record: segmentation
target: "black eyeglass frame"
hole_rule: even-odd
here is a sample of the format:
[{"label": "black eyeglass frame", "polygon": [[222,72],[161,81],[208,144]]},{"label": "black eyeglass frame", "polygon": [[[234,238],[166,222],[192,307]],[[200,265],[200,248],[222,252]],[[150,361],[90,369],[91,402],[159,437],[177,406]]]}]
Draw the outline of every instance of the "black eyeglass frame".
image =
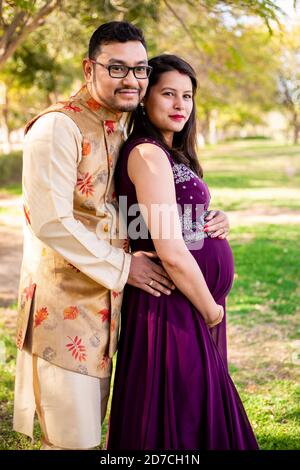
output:
[{"label": "black eyeglass frame", "polygon": [[[139,80],[147,79],[150,75],[153,68],[152,66],[146,65],[135,66],[131,67],[123,64],[114,64],[106,65],[99,62],[95,60],[90,58],[89,60],[94,64],[100,65],[108,70],[109,74],[111,78],[125,78],[132,69],[135,78]],[[124,67],[125,71],[126,71],[125,75],[119,76],[113,76],[111,73],[111,69],[116,66],[123,67]],[[136,70],[140,68],[140,67],[144,67],[147,71],[147,76],[145,77],[137,77],[136,74]]]}]

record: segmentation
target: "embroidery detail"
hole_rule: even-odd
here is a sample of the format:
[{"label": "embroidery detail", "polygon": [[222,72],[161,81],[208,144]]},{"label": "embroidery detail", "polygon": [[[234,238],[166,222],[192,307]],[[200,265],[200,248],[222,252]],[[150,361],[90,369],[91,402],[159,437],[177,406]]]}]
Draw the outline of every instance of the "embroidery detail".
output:
[{"label": "embroidery detail", "polygon": [[111,317],[111,313],[109,309],[103,309],[101,310],[97,313],[101,316],[102,322],[109,321]]},{"label": "embroidery detail", "polygon": [[99,333],[95,332],[89,339],[90,344],[94,347],[98,347],[100,344],[100,340]]},{"label": "embroidery detail", "polygon": [[95,316],[95,318],[91,318],[87,309],[81,305],[80,304],[79,309],[81,317],[85,320],[86,323],[92,331],[99,331],[99,325],[98,320]]},{"label": "embroidery detail", "polygon": [[65,307],[63,314],[64,312],[64,320],[73,320],[77,318],[79,314],[80,313],[78,308],[75,306],[71,306],[66,308]]},{"label": "embroidery detail", "polygon": [[88,200],[88,199],[84,201],[80,206],[80,207],[90,211],[95,210],[95,202],[94,204],[93,200]]},{"label": "embroidery detail", "polygon": [[114,133],[115,129],[115,121],[109,120],[105,120],[104,123],[105,129],[108,135],[109,135],[113,133]]},{"label": "embroidery detail", "polygon": [[43,307],[38,310],[35,316],[34,323],[34,327],[40,326],[42,322],[47,319],[48,315],[49,315],[47,307]]},{"label": "embroidery detail", "polygon": [[97,174],[96,179],[97,182],[101,183],[105,183],[107,179],[108,175],[108,174],[107,170],[102,170],[101,172]]},{"label": "embroidery detail", "polygon": [[82,364],[81,364],[77,367],[77,371],[82,374],[84,375],[88,375],[88,370],[86,366]]},{"label": "embroidery detail", "polygon": [[33,296],[36,286],[36,284],[31,282],[30,280],[29,286],[24,289],[23,293],[25,294],[26,300],[27,301],[33,298]]},{"label": "embroidery detail", "polygon": [[87,105],[91,110],[96,111],[100,109],[101,107],[101,105],[95,100],[91,97],[86,103]]},{"label": "embroidery detail", "polygon": [[182,163],[178,164],[174,164],[172,167],[173,174],[174,176],[175,184],[178,184],[186,181],[190,181],[192,179],[197,178],[197,177],[187,166]]},{"label": "embroidery detail", "polygon": [[86,349],[84,345],[80,343],[82,343],[82,339],[77,336],[73,339],[69,336],[67,336],[71,341],[71,343],[66,344],[67,349],[71,352],[75,360],[79,360],[80,362],[85,361],[87,360]]},{"label": "embroidery detail", "polygon": [[75,112],[80,112],[83,110],[80,107],[73,105],[70,103],[68,104],[67,104],[62,108],[64,109]]},{"label": "embroidery detail", "polygon": [[86,197],[93,195],[94,191],[93,185],[91,181],[92,178],[92,174],[91,176],[88,172],[83,176],[78,177],[77,184],[79,191],[84,195],[86,195]]},{"label": "embroidery detail", "polygon": [[44,328],[47,330],[52,331],[57,328],[58,324],[57,320],[56,319],[52,317],[50,320],[50,317],[44,325]]},{"label": "embroidery detail", "polygon": [[208,237],[207,233],[203,231],[205,223],[204,218],[206,214],[204,213],[198,217],[198,220],[192,221],[192,210],[190,206],[184,207],[184,211],[183,215],[180,214],[179,216],[181,224],[183,238],[186,243],[195,242]]},{"label": "embroidery detail", "polygon": [[102,370],[107,368],[109,364],[110,360],[109,356],[108,355],[104,355],[101,360],[100,365],[100,369]]},{"label": "embroidery detail", "polygon": [[122,292],[112,291],[112,294],[114,299],[120,295],[121,293]]},{"label": "embroidery detail", "polygon": [[42,354],[43,355],[43,359],[50,362],[55,358],[56,354],[55,350],[49,346],[45,348]]},{"label": "embroidery detail", "polygon": [[85,138],[82,144],[82,156],[84,157],[88,156],[91,152],[91,143],[86,139]]},{"label": "embroidery detail", "polygon": [[20,348],[22,347],[24,338],[23,337],[23,330],[21,329],[18,333],[16,340],[16,345],[18,349],[22,349]]},{"label": "embroidery detail", "polygon": [[115,321],[114,319],[111,321],[110,330],[112,332],[116,331],[115,330]]}]

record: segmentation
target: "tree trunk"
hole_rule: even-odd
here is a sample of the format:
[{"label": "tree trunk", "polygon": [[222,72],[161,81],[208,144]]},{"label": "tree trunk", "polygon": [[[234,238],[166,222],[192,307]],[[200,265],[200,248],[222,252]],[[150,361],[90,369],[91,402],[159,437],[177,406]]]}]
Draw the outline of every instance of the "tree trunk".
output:
[{"label": "tree trunk", "polygon": [[203,138],[204,136],[205,143],[208,143],[209,141],[209,136],[210,118],[210,110],[206,110],[205,113],[205,117],[201,127]]},{"label": "tree trunk", "polygon": [[212,110],[211,113],[209,131],[209,144],[215,144],[218,142],[217,129],[217,123],[218,111],[216,110]]},{"label": "tree trunk", "polygon": [[2,146],[1,144],[2,149],[1,149],[4,154],[7,154],[11,152],[10,132],[8,122],[9,110],[8,101],[7,88],[6,86],[2,81],[1,86],[0,95],[0,102],[2,109],[0,120],[1,133],[3,137],[2,138]]},{"label": "tree trunk", "polygon": [[205,118],[203,123],[202,124],[202,133],[204,137],[206,143],[211,144],[215,144],[218,142],[217,133],[217,126],[216,128],[218,112],[217,110],[206,110],[205,113]]},{"label": "tree trunk", "polygon": [[293,144],[297,144],[299,143],[300,127],[300,120],[298,112],[295,109],[293,112],[292,127],[293,125]]}]

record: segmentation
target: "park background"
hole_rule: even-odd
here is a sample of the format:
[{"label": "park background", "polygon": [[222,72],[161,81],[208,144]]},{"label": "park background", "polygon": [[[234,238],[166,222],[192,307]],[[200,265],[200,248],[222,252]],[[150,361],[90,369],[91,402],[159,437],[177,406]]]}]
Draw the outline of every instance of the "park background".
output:
[{"label": "park background", "polygon": [[35,443],[12,431],[13,392],[16,350],[14,343],[17,292],[22,249],[21,178],[22,164],[21,151],[24,123],[46,106],[73,93],[82,83],[81,60],[85,56],[89,37],[101,23],[112,20],[130,20],[144,30],[150,57],[163,52],[178,54],[190,62],[196,70],[200,84],[197,100],[199,155],[212,196],[211,208],[220,208],[228,213],[232,227],[229,239],[235,258],[235,282],[228,300],[228,337],[230,372],[240,393],[262,449],[300,449],[300,275],[300,144],[300,18],[298,2],[279,0],[220,1],[216,0],[22,0],[12,1],[0,0],[0,449],[39,449],[40,432],[35,426]]}]

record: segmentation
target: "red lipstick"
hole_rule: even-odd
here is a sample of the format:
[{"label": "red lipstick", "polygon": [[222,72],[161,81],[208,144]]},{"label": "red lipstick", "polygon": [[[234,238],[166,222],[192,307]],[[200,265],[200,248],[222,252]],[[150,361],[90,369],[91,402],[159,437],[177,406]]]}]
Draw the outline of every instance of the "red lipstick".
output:
[{"label": "red lipstick", "polygon": [[172,120],[179,121],[183,120],[186,117],[180,114],[175,114],[173,115],[169,115],[169,116]]}]

